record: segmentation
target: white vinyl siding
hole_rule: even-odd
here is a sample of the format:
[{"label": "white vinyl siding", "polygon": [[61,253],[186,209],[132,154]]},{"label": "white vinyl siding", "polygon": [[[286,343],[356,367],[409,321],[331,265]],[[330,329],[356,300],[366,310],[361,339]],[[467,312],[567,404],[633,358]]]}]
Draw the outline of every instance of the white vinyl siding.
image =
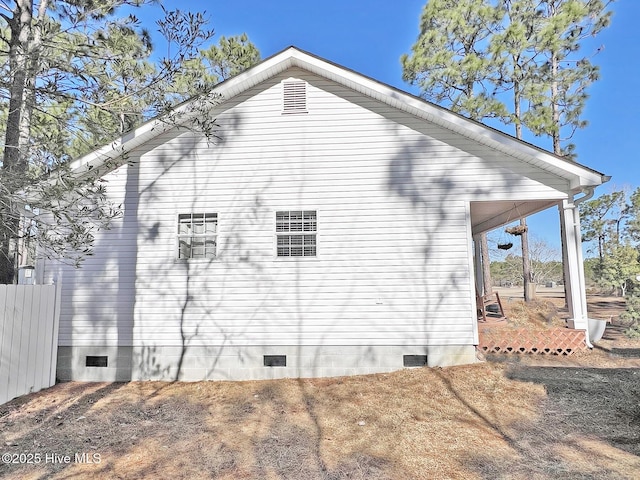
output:
[{"label": "white vinyl siding", "polygon": [[[557,177],[512,158],[490,152],[471,141],[382,104],[345,87],[298,70],[289,70],[234,99],[230,110],[216,112],[220,140],[213,145],[194,132],[172,129],[128,154],[128,163],[107,175],[109,197],[124,207],[123,215],[110,230],[97,233],[95,254],[78,270],[61,266],[63,297],[60,330],[60,345],[137,345],[153,358],[155,345],[191,346],[234,345],[469,345],[474,341],[473,292],[469,281],[471,240],[468,233],[468,202],[473,201],[561,198],[568,185]],[[321,213],[316,236],[321,252],[313,261],[274,261],[274,213],[294,209]],[[177,262],[176,220],[179,213],[210,212],[213,204],[220,220],[216,234],[217,251],[216,262]],[[282,115],[282,81],[293,77],[305,82],[306,101],[314,106],[307,115]],[[47,273],[49,279],[57,275],[52,267]]]}]

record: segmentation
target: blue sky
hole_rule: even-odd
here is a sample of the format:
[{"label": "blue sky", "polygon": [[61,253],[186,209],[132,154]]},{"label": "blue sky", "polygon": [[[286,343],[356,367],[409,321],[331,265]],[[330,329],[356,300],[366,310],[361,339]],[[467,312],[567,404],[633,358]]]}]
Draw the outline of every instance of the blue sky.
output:
[{"label": "blue sky", "polygon": [[[287,0],[245,0],[238,2],[221,1],[164,0],[165,8],[207,12],[217,37],[246,33],[265,58],[292,45],[416,95],[416,90],[402,80],[400,56],[409,52],[417,37],[420,14],[426,0],[325,0],[314,2]],[[605,48],[591,60],[601,67],[601,79],[592,86],[584,117],[590,124],[576,134],[573,140],[577,147],[578,161],[612,177],[609,183],[599,188],[599,194],[623,187],[634,189],[640,185],[640,167],[637,163],[637,144],[640,115],[640,30],[637,26],[640,16],[640,0],[619,0],[611,6],[613,17],[611,26],[585,45],[584,53],[595,52],[600,45]],[[530,217],[529,222],[531,232],[555,246],[560,244],[557,210]],[[533,138],[532,142],[544,148],[551,148],[549,139]],[[152,22],[151,18],[139,15],[146,22]],[[155,30],[150,23],[148,29]]]}]

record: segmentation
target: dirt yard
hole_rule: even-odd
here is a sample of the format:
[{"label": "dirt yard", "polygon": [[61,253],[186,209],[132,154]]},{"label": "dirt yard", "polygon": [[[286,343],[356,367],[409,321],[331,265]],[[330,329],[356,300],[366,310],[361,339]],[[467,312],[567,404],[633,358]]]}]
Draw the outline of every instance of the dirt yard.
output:
[{"label": "dirt yard", "polygon": [[484,362],[464,367],[407,369],[390,374],[324,379],[236,382],[159,383],[143,382],[98,384],[68,383],[0,405],[0,478],[42,479],[123,478],[303,479],[489,479],[636,479],[640,470],[640,342],[623,338],[617,316],[624,306],[617,298],[592,297],[589,302],[594,318],[614,318],[603,339],[592,352],[564,357],[542,356],[493,356]]}]

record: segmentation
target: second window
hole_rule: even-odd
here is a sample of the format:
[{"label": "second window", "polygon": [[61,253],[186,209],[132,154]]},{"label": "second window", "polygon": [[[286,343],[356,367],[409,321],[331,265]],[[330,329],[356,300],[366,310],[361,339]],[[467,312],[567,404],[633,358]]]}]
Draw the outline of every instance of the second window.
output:
[{"label": "second window", "polygon": [[277,252],[277,257],[303,257],[316,256],[317,215],[316,211],[304,210],[298,210],[294,211],[276,211],[276,220]]}]

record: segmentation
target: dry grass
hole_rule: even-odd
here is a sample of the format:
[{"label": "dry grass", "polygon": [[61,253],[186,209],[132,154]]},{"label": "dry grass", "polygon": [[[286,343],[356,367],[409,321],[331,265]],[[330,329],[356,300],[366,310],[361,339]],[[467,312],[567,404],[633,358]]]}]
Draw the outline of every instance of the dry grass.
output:
[{"label": "dry grass", "polygon": [[[105,383],[64,383],[0,406],[0,454],[40,454],[40,464],[0,464],[0,477],[25,479],[140,478],[290,479],[458,479],[637,478],[640,461],[640,359],[613,358],[605,347],[584,355],[565,357],[512,356],[500,363],[490,362],[462,367],[408,369],[388,374],[321,379],[235,382],[164,383],[157,382]],[[542,303],[522,312],[522,321],[541,326],[548,323],[549,306]],[[92,464],[73,463],[75,453],[99,454],[100,462]],[[46,455],[70,455],[71,464],[45,463]],[[610,335],[604,341],[616,346],[620,339]],[[599,299],[604,312],[611,305]]]},{"label": "dry grass", "polygon": [[557,305],[550,300],[537,299],[527,303],[521,300],[510,302],[505,308],[505,313],[510,323],[516,327],[526,327],[534,329],[543,329],[551,327],[565,327],[565,321]]},{"label": "dry grass", "polygon": [[536,478],[604,478],[597,472],[607,472],[606,478],[631,478],[640,468],[640,458],[612,445],[596,431],[584,432],[566,426],[572,416],[571,403],[557,405],[558,415],[549,417],[549,399],[542,384],[515,380],[511,366],[488,363],[443,369],[411,369],[388,374],[344,378],[247,382],[229,382],[94,384],[66,383],[0,406],[1,453],[49,453],[73,455],[77,452],[100,453],[100,464],[78,464],[0,465],[2,478],[148,478],[289,479]]}]

